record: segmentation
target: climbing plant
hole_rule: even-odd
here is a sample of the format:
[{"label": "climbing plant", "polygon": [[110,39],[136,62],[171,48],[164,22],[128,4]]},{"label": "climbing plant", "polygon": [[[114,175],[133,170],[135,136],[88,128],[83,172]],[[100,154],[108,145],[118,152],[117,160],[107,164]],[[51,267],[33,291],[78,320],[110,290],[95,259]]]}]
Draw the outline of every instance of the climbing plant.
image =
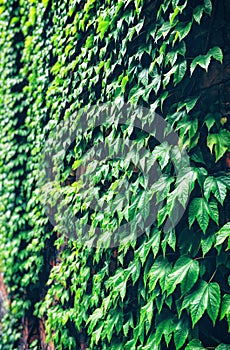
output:
[{"label": "climbing plant", "polygon": [[[229,348],[228,332],[230,323],[229,294],[229,202],[230,178],[225,165],[225,155],[229,151],[230,140],[227,117],[222,114],[219,101],[210,100],[200,88],[202,77],[208,76],[212,64],[223,64],[224,48],[217,44],[213,45],[210,35],[215,14],[212,0],[193,1],[167,0],[158,1],[142,0],[113,1],[47,0],[1,0],[0,75],[1,127],[0,131],[1,175],[0,262],[9,296],[8,310],[3,320],[0,341],[0,349],[45,348],[43,330],[47,342],[56,349],[179,349],[194,350],[210,348],[224,350]],[[100,246],[94,239],[95,228],[99,227],[105,232],[132,221],[142,208],[144,220],[153,214],[146,191],[145,179],[138,165],[141,161],[138,151],[144,148],[148,153],[146,167],[158,164],[160,175],[151,188],[156,204],[162,203],[151,225],[140,235],[127,240],[122,235],[119,245],[112,245],[107,236],[108,245]],[[83,111],[88,111],[89,126],[84,129],[78,118],[74,119],[77,136],[66,151],[55,154],[54,165],[61,161],[60,173],[56,177],[60,186],[49,195],[45,205],[40,180],[49,166],[43,158],[47,141],[55,137],[58,125],[65,125]],[[79,220],[79,231],[90,225],[92,245],[66,235],[63,226],[63,211],[56,209],[54,226],[47,215],[56,206],[60,193]],[[133,141],[125,159],[113,158],[105,160],[97,168],[93,167],[93,147],[105,142],[111,150],[122,149],[122,140]],[[131,110],[126,123],[119,123],[115,113],[97,126],[98,111],[90,107],[126,105]],[[84,162],[84,156],[91,149],[92,169],[87,168],[92,186],[88,192],[80,192],[84,185],[77,177],[77,172]],[[112,211],[92,211],[86,199],[91,196],[110,204],[117,198]],[[154,123],[155,112],[171,127],[165,131],[165,141],[160,143],[157,137],[158,130]],[[131,187],[130,196],[123,192],[117,196],[119,186],[126,179]],[[135,125],[132,112],[140,108],[149,112],[138,117],[139,125]],[[172,145],[167,137],[173,129],[178,136],[176,145]],[[63,128],[59,130],[62,140],[67,130]],[[111,109],[106,107],[104,113],[111,114]],[[145,125],[153,126],[147,133]],[[164,229],[168,221],[170,230]],[[181,209],[184,215],[178,220]]]}]

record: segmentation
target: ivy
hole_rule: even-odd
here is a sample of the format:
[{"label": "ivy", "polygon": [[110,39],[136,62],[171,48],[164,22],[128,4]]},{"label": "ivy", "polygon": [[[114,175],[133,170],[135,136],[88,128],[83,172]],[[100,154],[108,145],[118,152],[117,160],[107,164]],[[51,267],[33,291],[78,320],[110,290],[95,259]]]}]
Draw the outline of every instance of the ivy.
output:
[{"label": "ivy", "polygon": [[200,55],[198,56],[192,61],[190,69],[192,75],[197,65],[198,65],[207,71],[211,61],[211,58],[213,58],[218,61],[222,63],[223,59],[223,55],[222,50],[218,47],[213,47],[208,51],[206,55]]},{"label": "ivy", "polygon": [[[196,1],[175,0],[153,1],[131,0],[126,1],[64,0],[2,0],[0,4],[1,24],[0,47],[0,124],[0,164],[0,266],[8,292],[9,300],[5,317],[1,321],[0,350],[19,349],[25,341],[30,349],[45,348],[44,340],[56,349],[126,349],[151,350],[180,349],[193,350],[210,348],[224,350],[228,348],[228,331],[230,326],[229,299],[229,198],[230,182],[224,157],[229,153],[229,131],[219,103],[213,99],[211,89],[204,92],[201,82],[209,80],[212,67],[220,68],[225,59],[225,49],[211,39],[216,13],[214,1],[208,0]],[[45,184],[48,192],[43,192],[42,182],[50,172],[54,177],[53,182]],[[119,231],[118,245],[107,232]],[[126,121],[122,120],[119,106],[125,106]],[[51,162],[44,156],[55,149],[55,155]],[[98,162],[103,152],[109,157]],[[101,110],[106,118],[101,123]],[[99,228],[101,236],[99,240],[97,234]],[[171,143],[173,131],[176,136]]]}]

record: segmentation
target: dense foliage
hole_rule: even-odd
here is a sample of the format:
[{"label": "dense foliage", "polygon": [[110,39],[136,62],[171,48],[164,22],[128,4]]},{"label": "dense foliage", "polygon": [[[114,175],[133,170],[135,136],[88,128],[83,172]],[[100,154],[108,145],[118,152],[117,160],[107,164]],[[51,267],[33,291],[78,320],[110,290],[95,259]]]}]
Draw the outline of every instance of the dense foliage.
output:
[{"label": "dense foliage", "polygon": [[[178,349],[195,350],[209,348],[221,350],[229,349],[230,303],[228,274],[230,266],[229,253],[230,241],[229,202],[230,178],[223,160],[230,144],[230,138],[218,101],[206,99],[199,89],[200,81],[214,62],[223,63],[223,50],[209,40],[213,17],[212,0],[166,0],[162,1],[140,0],[99,1],[91,0],[0,0],[1,27],[0,48],[0,100],[1,106],[0,153],[1,198],[0,203],[0,262],[9,294],[10,303],[2,325],[0,350],[23,349],[22,339],[27,320],[45,321],[46,341],[54,344],[55,349],[130,349]],[[68,151],[62,170],[62,182],[67,184],[72,171],[76,170],[87,147],[99,141],[115,143],[121,137],[130,139],[140,147],[146,147],[160,166],[162,174],[155,185],[155,196],[165,202],[151,228],[139,237],[113,248],[91,248],[62,234],[59,223],[54,229],[48,221],[37,182],[42,174],[39,164],[45,141],[57,124],[82,108],[114,101],[129,103],[133,106],[140,105],[158,113],[173,126],[179,136],[179,147],[186,150],[191,164],[176,177],[183,161],[167,141],[160,144],[155,141],[155,130],[148,134],[132,126],[113,124],[85,130]],[[148,206],[144,193],[145,185],[140,171],[136,170],[133,159],[129,157],[125,163],[118,159],[111,160],[91,174],[97,196],[102,187],[108,201],[114,198],[119,181],[125,177],[132,183],[132,195],[125,207],[121,198],[114,212],[95,215],[82,200],[72,201],[73,210],[94,227],[99,226],[103,228],[129,220],[140,206]],[[163,230],[166,220],[176,221],[174,207],[184,207],[184,215],[176,226],[168,231]],[[78,183],[74,181],[71,186],[63,186],[62,190],[69,202],[77,197]],[[30,349],[40,349],[41,338],[36,339],[27,334]]]}]

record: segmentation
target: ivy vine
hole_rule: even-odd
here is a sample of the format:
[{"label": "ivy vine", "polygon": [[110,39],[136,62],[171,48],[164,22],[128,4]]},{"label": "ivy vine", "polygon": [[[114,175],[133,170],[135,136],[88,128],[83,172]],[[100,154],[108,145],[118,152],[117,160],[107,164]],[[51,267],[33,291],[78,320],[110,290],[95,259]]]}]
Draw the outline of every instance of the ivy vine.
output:
[{"label": "ivy vine", "polygon": [[[56,349],[112,349],[171,350],[229,349],[230,310],[229,305],[229,252],[230,244],[229,201],[230,179],[224,160],[230,144],[230,134],[220,107],[220,102],[211,100],[207,104],[203,92],[199,88],[202,77],[207,76],[211,66],[216,63],[220,68],[224,58],[224,49],[210,40],[214,13],[212,0],[167,0],[161,1],[139,0],[100,1],[90,0],[0,0],[1,25],[0,48],[0,123],[0,177],[1,181],[0,204],[0,263],[10,300],[5,318],[1,321],[0,350],[24,349],[23,338],[27,340],[29,349],[39,349],[44,346],[42,337],[25,334],[27,320],[34,320],[33,328],[39,334],[39,322],[43,322],[46,341]],[[159,165],[162,174],[154,185],[156,200],[164,203],[151,227],[139,237],[112,248],[90,247],[64,236],[57,216],[57,227],[51,225],[46,214],[38,184],[41,176],[40,162],[45,143],[60,122],[68,119],[82,109],[110,102],[128,104],[133,107],[140,106],[161,115],[179,135],[178,149],[187,151],[190,164],[177,178],[176,174],[183,161],[171,144],[156,142],[154,129],[149,134],[136,127],[116,123],[84,130],[67,152],[61,171],[62,192],[76,214],[93,227],[112,227],[135,216],[135,208],[148,207],[144,192],[145,186],[142,174],[136,167],[131,156],[128,160],[112,159],[91,173],[91,181],[95,185],[93,195],[105,196],[108,202],[112,200],[122,179],[127,178],[132,187],[131,199],[125,203],[120,197],[114,212],[95,215],[78,194],[80,184],[76,181],[75,174],[87,150],[100,141],[120,147],[119,138],[131,140],[140,148],[145,147]],[[184,215],[172,230],[165,232],[163,228],[167,220],[175,221],[174,207],[179,205],[184,209]],[[50,208],[56,204],[50,196]]]}]

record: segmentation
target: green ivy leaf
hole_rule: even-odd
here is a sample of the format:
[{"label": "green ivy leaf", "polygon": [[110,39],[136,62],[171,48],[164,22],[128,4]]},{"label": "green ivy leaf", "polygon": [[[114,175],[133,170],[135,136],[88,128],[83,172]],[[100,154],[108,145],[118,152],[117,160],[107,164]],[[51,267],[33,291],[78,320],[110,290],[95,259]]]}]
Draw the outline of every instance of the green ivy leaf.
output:
[{"label": "green ivy leaf", "polygon": [[121,83],[121,87],[123,94],[125,92],[125,88],[127,84],[129,79],[128,80],[128,76],[124,76]]},{"label": "green ivy leaf", "polygon": [[163,278],[167,278],[166,277],[170,270],[170,264],[167,259],[168,258],[164,258],[161,256],[159,256],[155,261],[150,270],[148,274],[149,284],[148,282],[150,291],[154,290],[155,287],[158,281]]},{"label": "green ivy leaf", "polygon": [[215,246],[217,246],[223,244],[223,243],[226,239],[230,240],[230,222],[226,223],[216,234],[216,242]]},{"label": "green ivy leaf", "polygon": [[203,232],[205,233],[207,229],[209,221],[209,207],[207,201],[203,198],[194,198],[190,204],[189,209],[189,225],[190,229],[195,220],[197,220],[198,223]]},{"label": "green ivy leaf", "polygon": [[220,297],[220,288],[217,282],[208,283],[202,280],[201,280],[196,290],[187,296],[185,298],[182,305],[182,309],[187,308],[188,306],[191,316],[193,328],[203,315],[206,310],[214,325],[215,324],[219,311],[221,298]]},{"label": "green ivy leaf", "polygon": [[207,73],[209,65],[210,64],[211,58],[209,55],[200,55],[198,56],[194,59],[193,60],[191,64],[190,69],[191,75],[192,75],[197,65],[198,65],[202,68],[206,70]]},{"label": "green ivy leaf", "polygon": [[216,124],[216,119],[214,114],[212,113],[208,113],[206,117],[205,118],[204,124],[205,123],[206,125],[209,132],[210,130],[212,127],[212,126]]},{"label": "green ivy leaf", "polygon": [[134,86],[130,91],[129,96],[130,101],[135,105],[137,105],[139,100],[141,96],[145,94],[145,90],[142,88],[141,88],[137,85],[138,86]]},{"label": "green ivy leaf", "polygon": [[148,84],[149,78],[149,73],[148,69],[143,69],[140,73],[138,77],[141,83],[145,86],[149,85]]},{"label": "green ivy leaf", "polygon": [[103,310],[101,308],[97,308],[90,316],[87,321],[87,324],[89,324],[89,332],[91,333],[94,328],[98,322],[103,316]]},{"label": "green ivy leaf", "polygon": [[211,15],[212,11],[212,1],[210,0],[204,0],[204,8],[205,12],[209,15]]},{"label": "green ivy leaf", "polygon": [[218,345],[215,350],[229,350],[230,349],[230,345],[222,343]]},{"label": "green ivy leaf", "polygon": [[189,331],[190,325],[189,327],[188,317],[182,317],[176,324],[176,326],[174,330],[174,341],[176,349],[177,350],[181,348],[184,344],[189,335]]},{"label": "green ivy leaf", "polygon": [[222,320],[226,315],[230,315],[230,296],[229,294],[225,294],[222,299],[220,315],[220,320]]},{"label": "green ivy leaf", "polygon": [[86,42],[85,47],[88,48],[88,49],[93,47],[94,41],[94,36],[92,33],[89,37],[88,35]]},{"label": "green ivy leaf", "polygon": [[189,33],[191,29],[192,25],[192,21],[191,21],[187,23],[179,22],[179,23],[175,29],[176,29],[176,33],[178,33],[179,39],[179,41],[182,41]]},{"label": "green ivy leaf", "polygon": [[110,21],[108,17],[108,19],[104,19],[101,15],[98,19],[98,22],[97,33],[99,33],[100,38],[103,39],[105,35],[105,34],[107,31],[110,24]]},{"label": "green ivy leaf", "polygon": [[149,300],[147,304],[142,307],[140,313],[140,324],[144,324],[142,323],[147,319],[150,325],[151,325],[153,315],[154,307],[153,300]]},{"label": "green ivy leaf", "polygon": [[201,239],[201,246],[203,254],[204,257],[210,250],[213,246],[215,242],[215,235],[213,234],[211,235],[206,237],[206,236]]},{"label": "green ivy leaf", "polygon": [[213,58],[222,63],[223,59],[223,55],[222,51],[218,46],[211,48],[207,53],[206,55],[200,55],[195,58],[192,62],[190,68],[191,75],[192,75],[197,65],[206,70],[207,73],[208,69],[208,68],[211,61],[211,58]]},{"label": "green ivy leaf", "polygon": [[164,238],[161,243],[162,251],[163,251],[163,255],[165,256],[167,244],[174,252],[175,250],[176,242],[176,238],[175,231],[174,229],[170,229],[170,230],[164,233]]},{"label": "green ivy leaf", "polygon": [[190,98],[185,101],[185,103],[183,100],[182,104],[180,101],[178,105],[177,111],[180,111],[184,106],[185,108],[187,113],[188,113],[194,108],[196,104],[199,99],[199,95],[198,97]]},{"label": "green ivy leaf", "polygon": [[174,182],[174,178],[168,175],[164,174],[162,174],[159,179],[155,182],[151,188],[152,192],[157,194],[156,195],[157,203],[159,203],[166,198],[170,191],[170,187],[173,182]]},{"label": "green ivy leaf", "polygon": [[179,83],[180,83],[184,76],[185,76],[187,69],[187,62],[188,61],[184,60],[176,66],[176,70],[174,74],[174,86],[175,86]]},{"label": "green ivy leaf", "polygon": [[207,291],[208,289],[208,305],[207,312],[213,323],[213,326],[215,323],[219,312],[220,304],[221,297],[219,284],[215,282],[211,283],[209,283],[208,286]]},{"label": "green ivy leaf", "polygon": [[156,343],[155,334],[153,334],[155,333],[151,334],[148,338],[146,345],[143,347],[140,348],[143,350],[160,350],[160,345],[157,345]]},{"label": "green ivy leaf", "polygon": [[172,337],[172,334],[175,327],[174,319],[173,315],[169,312],[165,310],[163,310],[157,318],[156,323],[156,330],[155,332],[156,344],[160,344],[163,334],[167,345],[167,347]]},{"label": "green ivy leaf", "polygon": [[228,151],[230,148],[230,133],[228,130],[222,129],[221,129],[219,133],[215,134],[214,133],[210,133],[207,138],[207,144],[211,152],[213,152],[214,149],[216,160],[216,162],[222,158],[226,151]]},{"label": "green ivy leaf", "polygon": [[45,8],[48,6],[49,0],[42,0],[42,3]]},{"label": "green ivy leaf", "polygon": [[193,17],[198,24],[200,24],[201,19],[203,14],[204,8],[202,5],[198,5],[198,7],[197,5],[193,11]]},{"label": "green ivy leaf", "polygon": [[208,203],[209,209],[209,215],[212,220],[218,225],[219,223],[219,213],[217,201],[213,199],[214,200],[212,200]]},{"label": "green ivy leaf", "polygon": [[227,189],[224,183],[219,180],[218,177],[208,176],[210,177],[207,177],[204,183],[204,195],[207,200],[209,199],[210,195],[210,193],[213,193],[216,199],[223,205],[223,203],[225,199],[227,193]]},{"label": "green ivy leaf", "polygon": [[221,49],[218,47],[216,46],[214,47],[210,49],[209,48],[208,54],[216,60],[220,62],[221,64],[223,61],[223,53]]},{"label": "green ivy leaf", "polygon": [[94,331],[92,335],[92,339],[95,339],[95,344],[97,345],[99,342],[101,335],[104,325],[105,324],[101,324],[101,326],[95,330]]},{"label": "green ivy leaf", "polygon": [[186,208],[187,202],[190,194],[194,188],[195,182],[197,177],[197,173],[195,172],[193,168],[186,168],[181,170],[178,175],[176,182],[176,187],[174,191],[173,191],[169,194],[169,198],[173,198],[173,200],[177,199],[181,205],[185,208]]},{"label": "green ivy leaf", "polygon": [[130,328],[134,328],[134,325],[133,316],[131,313],[130,316],[128,320],[123,326],[124,336],[127,337],[128,333]]},{"label": "green ivy leaf", "polygon": [[200,340],[196,339],[192,339],[186,347],[185,350],[206,350],[203,346]]},{"label": "green ivy leaf", "polygon": [[177,260],[175,265],[172,271],[168,276],[166,280],[165,290],[167,294],[168,295],[172,294],[176,288],[179,283],[180,285],[181,291],[181,295],[183,295],[189,291],[194,285],[196,282],[198,278],[199,272],[199,265],[198,261],[197,261],[185,256],[182,256]]}]

